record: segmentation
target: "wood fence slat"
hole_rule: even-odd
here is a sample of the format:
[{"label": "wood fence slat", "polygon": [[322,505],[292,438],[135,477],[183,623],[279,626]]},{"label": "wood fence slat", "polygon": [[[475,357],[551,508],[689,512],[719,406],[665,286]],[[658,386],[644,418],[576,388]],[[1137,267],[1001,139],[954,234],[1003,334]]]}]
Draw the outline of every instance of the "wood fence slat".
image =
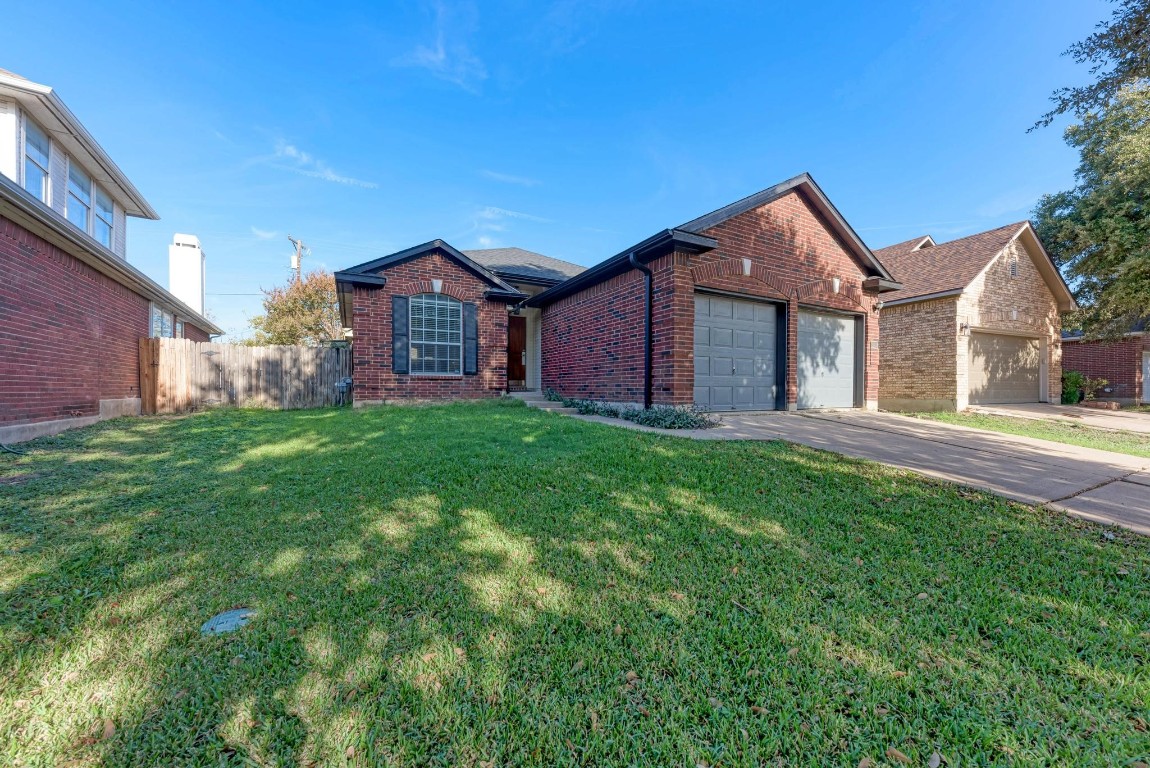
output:
[{"label": "wood fence slat", "polygon": [[338,397],[337,383],[350,374],[351,356],[348,348],[318,348],[295,346],[250,347],[182,339],[140,338],[139,345],[141,411],[147,414],[188,412],[216,406],[254,407],[278,409],[312,408],[335,405]]}]

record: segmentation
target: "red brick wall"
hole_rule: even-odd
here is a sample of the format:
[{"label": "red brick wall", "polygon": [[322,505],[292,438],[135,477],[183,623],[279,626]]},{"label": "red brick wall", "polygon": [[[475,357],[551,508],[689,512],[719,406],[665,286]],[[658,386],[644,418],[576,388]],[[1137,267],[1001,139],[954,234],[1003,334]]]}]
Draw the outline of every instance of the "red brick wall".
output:
[{"label": "red brick wall", "polygon": [[99,400],[139,397],[138,339],[148,333],[150,302],[4,217],[0,217],[0,423],[31,422],[99,414]]},{"label": "red brick wall", "polygon": [[210,334],[185,320],[183,329],[184,333],[184,338],[199,342],[206,342],[210,341]]},{"label": "red brick wall", "polygon": [[1150,348],[1150,338],[1134,336],[1115,341],[1062,341],[1062,370],[1067,371],[1077,371],[1091,378],[1105,378],[1114,391],[1110,394],[1098,393],[1101,398],[1117,398],[1141,401],[1142,387],[1142,353],[1145,348]]},{"label": "red brick wall", "polygon": [[[450,399],[494,397],[506,391],[507,319],[507,303],[486,300],[482,294],[491,287],[453,260],[436,251],[380,272],[388,279],[383,288],[355,286],[352,317],[353,335],[354,397],[360,401],[415,399]],[[478,375],[440,376],[397,374],[392,372],[392,296],[431,293],[433,279],[443,280],[442,293],[465,302],[474,302],[478,308]]]},{"label": "red brick wall", "polygon": [[[865,315],[867,341],[865,399],[878,400],[878,316],[873,311],[874,296],[862,294],[861,283],[866,275],[799,193],[793,192],[776,201],[734,217],[704,233],[720,241],[716,250],[700,255],[672,253],[650,262],[654,276],[653,400],[658,403],[685,404],[693,401],[694,291],[699,286],[755,297],[787,301],[789,309],[787,402],[796,402],[797,314],[799,307],[830,308]],[[641,274],[633,270],[542,309],[543,384],[570,396],[641,403],[643,362],[643,283]],[[836,276],[842,281],[839,295],[832,292],[829,279]],[[751,260],[751,275],[744,275],[743,258]]]}]

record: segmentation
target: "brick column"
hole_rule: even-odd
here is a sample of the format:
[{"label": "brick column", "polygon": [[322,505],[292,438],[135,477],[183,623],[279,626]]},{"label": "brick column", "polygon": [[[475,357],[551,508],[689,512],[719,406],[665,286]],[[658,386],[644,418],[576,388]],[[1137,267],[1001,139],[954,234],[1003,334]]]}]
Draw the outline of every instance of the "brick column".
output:
[{"label": "brick column", "polygon": [[792,291],[787,300],[786,345],[786,411],[797,410],[798,388],[797,370],[799,314],[799,304],[797,295]]}]

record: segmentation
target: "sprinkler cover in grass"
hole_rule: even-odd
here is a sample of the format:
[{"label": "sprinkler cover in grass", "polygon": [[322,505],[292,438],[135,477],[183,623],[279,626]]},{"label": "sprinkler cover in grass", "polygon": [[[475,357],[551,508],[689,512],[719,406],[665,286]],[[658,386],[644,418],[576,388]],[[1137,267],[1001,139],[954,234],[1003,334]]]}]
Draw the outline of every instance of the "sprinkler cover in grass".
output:
[{"label": "sprinkler cover in grass", "polygon": [[236,608],[216,615],[202,625],[201,630],[202,634],[219,634],[234,631],[246,625],[255,615],[255,611],[248,608]]}]

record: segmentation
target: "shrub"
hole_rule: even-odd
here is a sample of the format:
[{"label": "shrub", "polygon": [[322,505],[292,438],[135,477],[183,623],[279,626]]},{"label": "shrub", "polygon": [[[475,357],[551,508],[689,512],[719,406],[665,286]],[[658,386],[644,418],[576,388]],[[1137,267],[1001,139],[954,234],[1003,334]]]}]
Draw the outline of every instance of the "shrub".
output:
[{"label": "shrub", "polygon": [[1076,404],[1080,401],[1086,380],[1086,376],[1079,372],[1065,369],[1062,373],[1062,393],[1061,402],[1064,404]]},{"label": "shrub", "polygon": [[642,425],[664,429],[703,429],[718,426],[719,420],[692,405],[681,406],[655,405],[648,409],[600,402],[591,400],[567,398],[550,388],[544,391],[544,397],[548,400],[562,403],[566,407],[573,408],[582,415],[594,415],[628,420]]}]

